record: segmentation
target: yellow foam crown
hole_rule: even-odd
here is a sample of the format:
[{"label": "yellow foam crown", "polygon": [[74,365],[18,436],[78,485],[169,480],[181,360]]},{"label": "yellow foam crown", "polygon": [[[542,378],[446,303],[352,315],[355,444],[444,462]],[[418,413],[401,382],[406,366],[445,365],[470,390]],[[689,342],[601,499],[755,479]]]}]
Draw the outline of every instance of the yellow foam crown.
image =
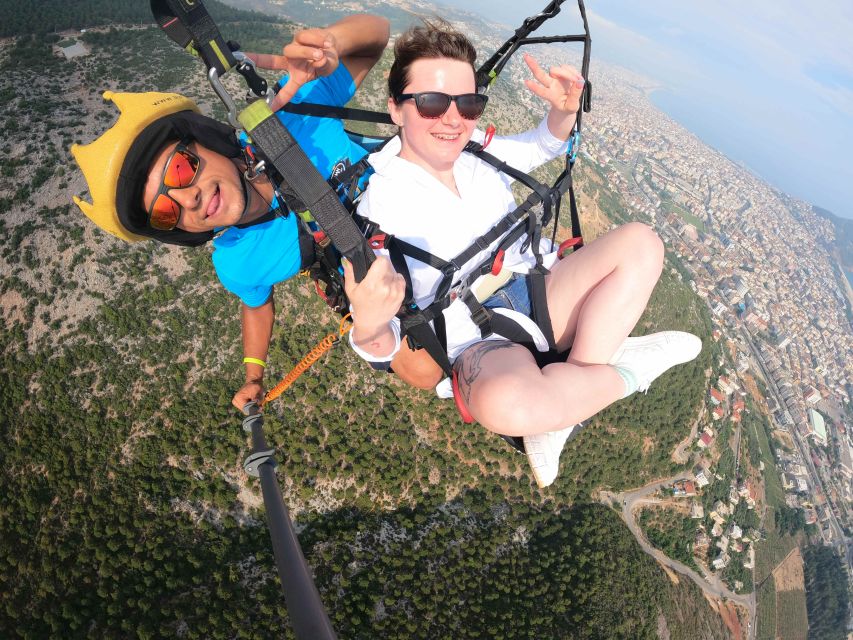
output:
[{"label": "yellow foam crown", "polygon": [[72,144],[71,152],[81,169],[87,182],[93,202],[88,202],[77,196],[73,196],[73,201],[89,219],[106,231],[127,242],[136,242],[147,238],[131,233],[121,224],[116,211],[117,182],[127,153],[135,139],[148,125],[162,117],[185,110],[200,111],[192,100],[178,94],[153,92],[139,93],[117,93],[105,90],[103,98],[114,103],[121,113],[115,124],[97,139],[86,145]]}]

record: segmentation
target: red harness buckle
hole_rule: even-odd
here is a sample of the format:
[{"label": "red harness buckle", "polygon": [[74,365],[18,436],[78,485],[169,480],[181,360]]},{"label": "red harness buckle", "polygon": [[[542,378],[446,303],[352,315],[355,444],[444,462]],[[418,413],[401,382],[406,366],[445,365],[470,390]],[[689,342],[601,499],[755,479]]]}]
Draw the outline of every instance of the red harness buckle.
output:
[{"label": "red harness buckle", "polygon": [[504,249],[500,249],[495,256],[491,269],[491,273],[496,276],[500,273],[503,267],[505,253]]},{"label": "red harness buckle", "polygon": [[558,257],[562,260],[564,252],[570,248],[580,249],[583,245],[583,239],[581,235],[577,237],[569,238],[560,244],[558,250]]},{"label": "red harness buckle", "polygon": [[387,236],[385,233],[379,233],[369,238],[368,243],[372,249],[384,249]]},{"label": "red harness buckle", "polygon": [[469,412],[462,399],[458,383],[457,372],[454,370],[452,378],[452,384],[454,401],[457,408],[464,423],[469,424],[475,421]]}]

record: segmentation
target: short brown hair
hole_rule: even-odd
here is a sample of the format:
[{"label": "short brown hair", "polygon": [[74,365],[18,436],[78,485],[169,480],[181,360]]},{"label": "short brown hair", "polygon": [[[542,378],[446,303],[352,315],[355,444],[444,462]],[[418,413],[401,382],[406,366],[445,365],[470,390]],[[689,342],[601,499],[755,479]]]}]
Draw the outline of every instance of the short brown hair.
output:
[{"label": "short brown hair", "polygon": [[403,93],[409,82],[409,69],[414,62],[420,59],[448,58],[465,62],[471,65],[472,71],[476,71],[474,65],[476,58],[476,51],[473,45],[465,35],[457,30],[447,21],[437,17],[423,20],[424,24],[414,26],[397,38],[394,47],[395,58],[390,71],[388,81],[389,95],[393,98]]}]

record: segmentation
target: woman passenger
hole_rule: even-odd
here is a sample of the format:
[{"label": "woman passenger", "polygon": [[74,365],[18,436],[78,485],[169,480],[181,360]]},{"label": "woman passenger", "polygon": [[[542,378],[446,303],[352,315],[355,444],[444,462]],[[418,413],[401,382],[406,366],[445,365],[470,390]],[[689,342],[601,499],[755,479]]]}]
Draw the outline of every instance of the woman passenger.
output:
[{"label": "woman passenger", "polygon": [[[571,351],[566,361],[539,367],[530,350],[495,333],[484,340],[460,298],[445,310],[448,355],[458,376],[460,398],[476,421],[495,433],[521,437],[539,487],[551,484],[557,476],[560,452],[576,425],[616,401],[648,387],[653,380],[674,365],[694,359],[702,348],[699,338],[688,333],[669,331],[636,338],[627,338],[645,308],[663,267],[663,244],[651,227],[631,222],[613,230],[559,261],[549,242],[543,246],[547,303],[557,350]],[[400,134],[369,159],[375,170],[358,212],[386,232],[445,260],[453,258],[516,206],[508,177],[462,149],[470,139],[484,143],[484,132],[475,128],[487,100],[475,91],[475,50],[468,38],[443,21],[431,20],[404,33],[395,43],[395,60],[390,72],[388,108]],[[518,135],[493,137],[487,151],[525,173],[564,153],[572,133],[585,81],[575,69],[563,64],[544,71],[529,54],[524,59],[533,76],[525,82],[528,90],[549,104],[548,113],[538,127]],[[378,258],[363,281],[355,283],[350,265],[344,267],[354,320],[351,342],[356,352],[374,365],[391,361],[401,342],[397,313],[404,298],[405,282],[385,257]],[[531,306],[524,275],[536,264],[532,250],[519,241],[505,254],[504,268],[512,273],[509,281],[483,303],[494,312],[533,326],[540,349],[544,338],[529,318]],[[433,301],[442,272],[407,256],[414,299],[422,309]],[[465,264],[457,276],[460,281],[491,255],[499,239]]]}]

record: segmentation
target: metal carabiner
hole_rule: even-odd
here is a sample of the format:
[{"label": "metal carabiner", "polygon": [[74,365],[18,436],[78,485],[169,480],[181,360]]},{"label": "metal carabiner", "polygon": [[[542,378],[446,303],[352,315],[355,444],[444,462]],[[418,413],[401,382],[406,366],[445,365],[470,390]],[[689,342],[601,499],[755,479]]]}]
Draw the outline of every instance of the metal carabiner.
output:
[{"label": "metal carabiner", "polygon": [[228,111],[227,115],[229,124],[237,130],[242,130],[242,126],[237,117],[237,107],[232,97],[225,88],[220,79],[219,73],[215,67],[211,67],[208,72],[208,79],[210,84],[214,91],[223,103]]}]

